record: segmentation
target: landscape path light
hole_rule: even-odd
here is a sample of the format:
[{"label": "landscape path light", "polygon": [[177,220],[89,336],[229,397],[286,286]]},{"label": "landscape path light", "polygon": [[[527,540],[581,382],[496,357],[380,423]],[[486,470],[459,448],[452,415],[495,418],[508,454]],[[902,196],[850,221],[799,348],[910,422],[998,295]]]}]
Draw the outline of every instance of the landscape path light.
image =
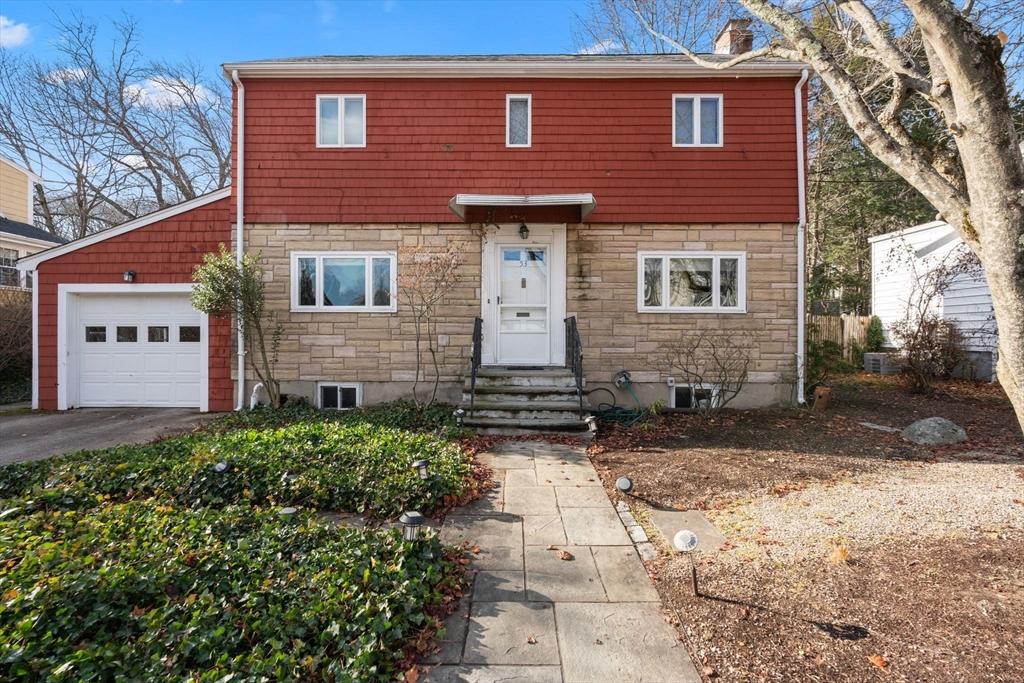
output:
[{"label": "landscape path light", "polygon": [[673,544],[677,551],[686,555],[689,559],[691,571],[691,585],[694,596],[698,596],[699,593],[696,566],[693,559],[693,552],[697,549],[699,542],[697,535],[693,531],[684,529],[677,532],[673,539]]},{"label": "landscape path light", "polygon": [[426,517],[417,511],[404,511],[398,520],[402,525],[402,531],[403,539],[407,541],[413,541],[418,538],[421,526],[426,522]]},{"label": "landscape path light", "polygon": [[292,507],[284,507],[279,510],[279,515],[283,520],[288,521],[292,520],[294,518],[298,508]]},{"label": "landscape path light", "polygon": [[631,479],[625,476],[617,478],[615,486],[621,493],[627,494],[631,492],[633,488],[633,483]]},{"label": "landscape path light", "polygon": [[425,480],[429,477],[429,461],[425,459],[421,459],[412,463],[411,467],[417,472],[420,479]]}]

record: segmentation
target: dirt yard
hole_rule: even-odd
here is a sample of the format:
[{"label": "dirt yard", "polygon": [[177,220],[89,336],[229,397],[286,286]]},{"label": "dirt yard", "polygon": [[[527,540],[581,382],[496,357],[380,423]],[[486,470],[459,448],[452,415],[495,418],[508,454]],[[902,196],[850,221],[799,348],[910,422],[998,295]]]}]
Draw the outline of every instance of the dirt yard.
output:
[{"label": "dirt yard", "polygon": [[[731,411],[710,424],[693,415],[670,414],[634,428],[603,427],[590,451],[610,493],[616,476],[629,475],[636,485],[631,505],[642,519],[646,505],[702,510],[729,540],[722,547],[703,549],[698,558],[702,596],[691,595],[689,565],[683,558],[665,553],[649,565],[660,591],[706,679],[718,681],[1024,681],[1024,448],[1012,410],[998,386],[944,382],[931,397],[909,395],[896,378],[860,375],[837,382],[831,409],[823,414],[795,410]],[[902,441],[899,434],[865,427],[862,421],[896,428],[936,414],[965,427],[970,440],[956,446],[924,448]]]}]

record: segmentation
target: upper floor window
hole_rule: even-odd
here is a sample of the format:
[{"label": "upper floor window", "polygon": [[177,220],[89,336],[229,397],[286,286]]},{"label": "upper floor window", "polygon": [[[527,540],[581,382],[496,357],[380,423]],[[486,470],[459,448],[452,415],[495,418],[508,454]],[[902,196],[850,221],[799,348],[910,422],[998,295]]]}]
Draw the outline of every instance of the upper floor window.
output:
[{"label": "upper floor window", "polygon": [[532,142],[532,96],[528,94],[508,94],[506,100],[506,147],[530,147]]},{"label": "upper floor window", "polygon": [[396,254],[392,252],[292,252],[291,259],[292,311],[340,311],[392,312],[396,310]]},{"label": "upper floor window", "polygon": [[316,131],[318,147],[365,147],[365,121],[365,95],[317,95],[317,120]]},{"label": "upper floor window", "polygon": [[20,283],[19,273],[15,265],[18,259],[18,251],[6,248],[0,248],[0,286],[19,287]]},{"label": "upper floor window", "polygon": [[678,94],[673,96],[673,147],[722,146],[723,96],[716,94],[684,95]]},{"label": "upper floor window", "polygon": [[647,252],[638,254],[638,310],[642,312],[704,312],[745,313],[745,252]]}]

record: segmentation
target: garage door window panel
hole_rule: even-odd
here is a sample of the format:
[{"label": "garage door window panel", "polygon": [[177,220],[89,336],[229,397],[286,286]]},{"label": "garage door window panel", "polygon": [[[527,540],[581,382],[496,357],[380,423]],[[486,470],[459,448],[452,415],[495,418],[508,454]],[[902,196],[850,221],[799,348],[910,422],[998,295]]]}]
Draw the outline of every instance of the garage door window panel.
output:
[{"label": "garage door window panel", "polygon": [[133,326],[117,326],[116,337],[117,342],[126,343],[133,343],[138,341],[138,328]]},{"label": "garage door window panel", "polygon": [[181,326],[179,329],[179,342],[186,343],[197,343],[201,341],[201,334],[199,326]]},{"label": "garage door window panel", "polygon": [[147,334],[148,336],[148,341],[152,343],[164,343],[169,342],[169,327],[165,326],[149,326]]},{"label": "garage door window panel", "polygon": [[88,343],[97,343],[106,342],[106,326],[85,326],[85,341]]}]

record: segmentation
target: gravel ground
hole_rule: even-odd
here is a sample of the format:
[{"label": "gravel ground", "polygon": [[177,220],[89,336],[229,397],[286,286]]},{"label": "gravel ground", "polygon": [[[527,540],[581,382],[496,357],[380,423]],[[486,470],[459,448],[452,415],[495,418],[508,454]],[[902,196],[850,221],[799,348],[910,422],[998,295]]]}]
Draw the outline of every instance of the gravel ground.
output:
[{"label": "gravel ground", "polygon": [[858,546],[879,544],[894,540],[952,538],[981,533],[1001,534],[1010,531],[1024,531],[1024,466],[991,460],[973,462],[899,463],[875,473],[866,474],[833,484],[815,484],[783,496],[766,496],[708,513],[714,523],[736,545],[741,557],[749,557],[750,553],[764,554],[777,561],[831,554],[835,545]]}]

